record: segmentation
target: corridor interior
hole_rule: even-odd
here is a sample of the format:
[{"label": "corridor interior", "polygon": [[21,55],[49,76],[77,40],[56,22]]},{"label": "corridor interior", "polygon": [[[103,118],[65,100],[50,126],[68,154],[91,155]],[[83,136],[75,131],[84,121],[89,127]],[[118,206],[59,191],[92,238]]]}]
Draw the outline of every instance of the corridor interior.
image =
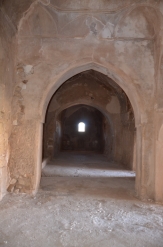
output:
[{"label": "corridor interior", "polygon": [[43,229],[41,221],[45,221],[44,225],[47,232],[47,240],[44,233],[41,237],[42,243],[48,242],[48,246],[67,247],[73,247],[114,246],[119,247],[123,246],[128,247],[130,246],[161,247],[163,243],[162,219],[160,217],[160,213],[161,207],[150,202],[140,202],[137,198],[135,191],[135,181],[136,171],[134,158],[135,134],[135,126],[133,109],[125,93],[112,80],[97,72],[93,71],[86,71],[71,78],[63,84],[53,96],[48,107],[44,129],[42,175],[39,193],[36,198],[41,210],[42,214],[39,228]]},{"label": "corridor interior", "polygon": [[163,247],[163,57],[163,0],[0,0],[0,247]]},{"label": "corridor interior", "polygon": [[61,86],[53,96],[48,106],[43,136],[43,154],[41,183],[38,193],[32,196],[25,194],[8,194],[0,204],[0,237],[0,246],[21,247],[46,247],[124,247],[163,247],[163,209],[161,205],[155,204],[151,201],[139,201],[135,192],[135,178],[136,174],[135,159],[135,122],[133,110],[129,100],[123,90],[110,79],[104,75],[94,71],[89,70],[72,77]]},{"label": "corridor interior", "polygon": [[[119,189],[116,193],[121,194],[121,189],[124,189],[128,180],[131,185],[128,187],[132,188],[132,194],[134,194],[135,174],[134,154],[135,136],[135,123],[133,110],[130,102],[127,96],[121,88],[112,80],[99,72],[93,70],[89,70],[78,74],[67,80],[56,92],[52,97],[47,110],[46,119],[44,126],[43,147],[42,179],[41,183],[42,187],[44,183],[52,189],[52,185],[47,185],[53,181],[52,177],[62,177],[67,180],[78,182],[83,181],[83,185],[90,181],[95,181],[95,185],[99,180],[102,183],[112,180],[114,180]],[[73,186],[78,188],[78,192],[84,189],[77,184]],[[94,190],[98,191],[98,186],[94,185]]]}]

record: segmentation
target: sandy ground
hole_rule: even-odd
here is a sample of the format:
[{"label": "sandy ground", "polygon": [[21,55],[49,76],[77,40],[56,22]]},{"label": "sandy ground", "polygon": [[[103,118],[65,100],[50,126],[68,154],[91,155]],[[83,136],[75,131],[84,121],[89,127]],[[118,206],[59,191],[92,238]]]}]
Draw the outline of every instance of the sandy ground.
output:
[{"label": "sandy ground", "polygon": [[0,246],[19,247],[43,247],[47,246],[52,247],[133,247],[163,247],[163,206],[155,204],[151,202],[142,202],[136,199],[134,191],[134,172],[125,170],[116,164],[108,162],[104,156],[91,154],[87,155],[83,154],[61,154],[58,158],[53,161],[43,169],[43,175],[39,192],[36,196],[8,194],[0,204]]}]

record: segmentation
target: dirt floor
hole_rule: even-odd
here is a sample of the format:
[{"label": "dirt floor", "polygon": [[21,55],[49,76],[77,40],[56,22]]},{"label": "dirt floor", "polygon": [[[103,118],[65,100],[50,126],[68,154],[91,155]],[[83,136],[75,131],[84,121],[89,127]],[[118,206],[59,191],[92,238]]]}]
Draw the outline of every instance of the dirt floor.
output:
[{"label": "dirt floor", "polygon": [[19,247],[112,247],[163,247],[163,206],[155,204],[151,202],[141,202],[135,197],[134,186],[135,175],[134,172],[125,170],[120,166],[114,163],[108,163],[107,159],[101,155],[78,153],[80,154],[68,153],[62,153],[53,161],[52,161],[43,169],[40,189],[37,195],[33,197],[28,195],[13,194],[9,194],[4,198],[0,204],[0,246]]}]

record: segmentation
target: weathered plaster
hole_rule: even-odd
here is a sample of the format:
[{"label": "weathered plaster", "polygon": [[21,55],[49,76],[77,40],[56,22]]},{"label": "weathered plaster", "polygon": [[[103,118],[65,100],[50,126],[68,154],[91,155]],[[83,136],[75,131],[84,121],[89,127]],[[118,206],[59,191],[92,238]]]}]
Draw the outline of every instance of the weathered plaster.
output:
[{"label": "weathered plaster", "polygon": [[[132,0],[100,1],[91,0],[82,2],[73,0],[63,1],[18,1],[12,1],[6,0],[1,3],[1,21],[0,62],[0,72],[1,128],[1,154],[2,167],[7,167],[9,158],[9,176],[3,174],[3,178],[10,178],[18,181],[14,188],[24,191],[36,191],[39,185],[39,181],[41,165],[41,143],[42,137],[40,123],[44,121],[46,110],[52,96],[61,85],[67,80],[78,73],[91,69],[105,74],[122,88],[130,100],[134,113],[136,128],[136,186],[137,194],[142,198],[148,198],[162,201],[162,189],[159,174],[162,157],[160,151],[162,134],[158,135],[162,118],[162,68],[162,2],[155,0],[146,0],[140,1]],[[5,179],[1,179],[1,188],[6,188]],[[15,40],[17,44],[16,50],[14,44]],[[28,173],[28,179],[23,176]],[[15,187],[21,184],[22,188]],[[28,156],[31,149],[32,155]],[[20,179],[15,177],[20,174]],[[123,117],[127,120],[127,115]],[[13,143],[17,143],[16,148]]]}]

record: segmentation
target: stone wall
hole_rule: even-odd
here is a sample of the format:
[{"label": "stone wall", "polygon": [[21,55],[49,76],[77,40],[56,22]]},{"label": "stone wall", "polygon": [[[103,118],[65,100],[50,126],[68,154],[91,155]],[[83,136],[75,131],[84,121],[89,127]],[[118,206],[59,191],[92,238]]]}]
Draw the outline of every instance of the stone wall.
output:
[{"label": "stone wall", "polygon": [[[64,82],[73,76],[90,69],[100,72],[113,80],[127,95],[133,108],[136,127],[135,136],[136,148],[136,190],[140,198],[163,201],[163,184],[160,173],[162,169],[162,157],[159,151],[163,148],[162,132],[163,118],[162,95],[162,24],[163,2],[158,0],[144,0],[140,1],[132,0],[100,1],[96,0],[82,1],[69,0],[65,1],[47,0],[33,1],[21,0],[11,1],[1,1],[1,16],[3,20],[1,27],[1,42],[0,46],[1,70],[0,74],[1,78],[1,148],[2,167],[6,167],[9,160],[3,157],[10,157],[9,166],[9,175],[13,174],[12,179],[16,179],[15,189],[20,186],[23,192],[23,184],[18,182],[21,177],[25,184],[26,191],[37,191],[39,183],[41,164],[42,123],[51,97]],[[17,45],[16,49],[11,46],[11,33],[12,31]],[[10,124],[6,124],[9,114],[10,108],[12,113]],[[28,188],[29,179],[26,183],[25,174],[32,179]],[[29,144],[32,151],[32,159],[28,155]],[[14,93],[12,86],[6,86],[15,80]],[[122,135],[123,139],[130,126],[126,127]],[[20,149],[24,158],[19,160]],[[11,148],[9,153],[8,141]],[[123,119],[127,119],[126,112]],[[127,149],[124,159],[127,157]],[[1,182],[5,188],[5,182]],[[23,138],[22,132],[27,139]],[[131,139],[128,134],[127,140]],[[17,143],[16,148],[13,142]],[[10,72],[6,73],[7,68]]]},{"label": "stone wall", "polygon": [[15,83],[15,74],[14,70],[15,60],[14,56],[15,54],[15,41],[14,37],[15,31],[11,24],[7,19],[6,15],[4,11],[0,11],[0,200],[6,193],[6,189],[10,180],[10,177],[8,171],[8,167],[7,167],[11,149],[9,145],[9,141],[11,130],[12,123],[11,122],[11,115],[12,95]]}]

